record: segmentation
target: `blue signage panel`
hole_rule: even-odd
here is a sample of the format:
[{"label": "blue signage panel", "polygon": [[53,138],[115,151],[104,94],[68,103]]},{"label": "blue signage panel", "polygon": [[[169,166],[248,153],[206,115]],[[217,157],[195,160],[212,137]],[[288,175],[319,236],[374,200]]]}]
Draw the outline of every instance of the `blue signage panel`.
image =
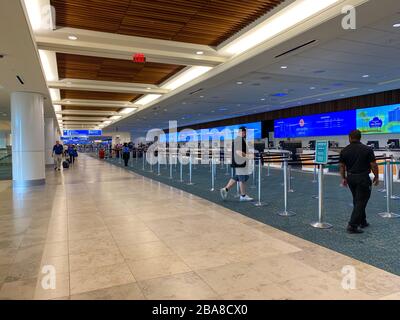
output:
[{"label": "blue signage panel", "polygon": [[329,145],[327,140],[317,140],[315,146],[315,163],[320,164],[327,164],[328,162],[328,155]]},{"label": "blue signage panel", "polygon": [[63,136],[101,136],[102,134],[102,130],[63,130]]},{"label": "blue signage panel", "polygon": [[357,111],[357,129],[366,134],[381,134],[400,133],[400,103],[395,105],[390,105],[378,107],[359,109]]},{"label": "blue signage panel", "polygon": [[303,137],[324,136],[347,135],[356,128],[356,110],[348,110],[350,111],[345,111],[312,115],[308,116],[298,117],[276,120],[274,122],[274,134],[275,138],[290,138]]}]

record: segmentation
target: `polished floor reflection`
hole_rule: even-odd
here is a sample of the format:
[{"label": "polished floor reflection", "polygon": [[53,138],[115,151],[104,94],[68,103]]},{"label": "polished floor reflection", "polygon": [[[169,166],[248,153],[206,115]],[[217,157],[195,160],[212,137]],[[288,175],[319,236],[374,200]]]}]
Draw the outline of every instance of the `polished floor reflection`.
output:
[{"label": "polished floor reflection", "polygon": [[394,275],[263,224],[205,200],[145,178],[82,154],[75,165],[62,172],[47,171],[47,186],[13,190],[9,181],[0,181],[0,299],[400,299],[400,277]]}]

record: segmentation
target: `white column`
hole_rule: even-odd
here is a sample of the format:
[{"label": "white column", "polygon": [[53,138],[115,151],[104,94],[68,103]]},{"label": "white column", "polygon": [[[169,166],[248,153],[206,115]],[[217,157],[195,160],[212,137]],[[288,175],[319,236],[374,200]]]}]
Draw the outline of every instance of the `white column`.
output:
[{"label": "white column", "polygon": [[44,153],[45,149],[44,136],[44,123],[43,96],[37,93],[21,92],[13,92],[11,95],[11,121],[12,143],[12,164],[13,182],[14,186],[27,186],[45,184],[45,160]]},{"label": "white column", "polygon": [[52,149],[55,143],[54,130],[55,132],[54,123],[54,119],[52,118],[45,118],[45,164],[48,165],[53,165],[54,161],[52,155]]}]

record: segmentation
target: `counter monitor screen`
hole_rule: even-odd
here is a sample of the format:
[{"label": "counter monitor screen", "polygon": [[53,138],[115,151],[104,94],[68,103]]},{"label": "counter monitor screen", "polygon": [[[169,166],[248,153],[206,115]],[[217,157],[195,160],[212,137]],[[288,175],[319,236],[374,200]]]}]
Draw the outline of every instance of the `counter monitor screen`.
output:
[{"label": "counter monitor screen", "polygon": [[379,141],[369,141],[368,140],[367,145],[373,148],[374,149],[379,149]]},{"label": "counter monitor screen", "polygon": [[391,139],[387,141],[387,145],[391,146],[389,147],[394,149],[398,149],[400,148],[399,139]]}]

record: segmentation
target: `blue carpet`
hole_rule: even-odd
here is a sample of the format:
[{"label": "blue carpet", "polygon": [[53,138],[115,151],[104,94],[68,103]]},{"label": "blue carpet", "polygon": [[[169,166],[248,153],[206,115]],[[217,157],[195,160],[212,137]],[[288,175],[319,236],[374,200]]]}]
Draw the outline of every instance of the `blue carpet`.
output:
[{"label": "blue carpet", "polygon": [[[384,219],[377,215],[378,212],[386,211],[386,202],[383,194],[376,191],[383,186],[374,189],[367,210],[367,218],[371,225],[362,235],[349,235],[345,230],[352,209],[349,205],[352,201],[349,189],[338,186],[340,181],[338,176],[325,175],[325,221],[333,224],[334,229],[324,230],[312,228],[310,222],[316,221],[318,216],[318,200],[311,198],[318,192],[316,183],[312,183],[312,174],[301,172],[292,172],[294,193],[289,193],[288,209],[296,212],[297,216],[289,217],[280,217],[276,213],[283,210],[283,200],[282,171],[278,169],[271,169],[269,178],[266,174],[266,169],[263,169],[262,180],[262,201],[266,202],[265,206],[257,207],[252,203],[241,203],[234,196],[235,190],[230,191],[227,201],[222,201],[219,195],[219,189],[224,186],[229,178],[224,167],[217,166],[216,191],[210,192],[211,187],[210,166],[197,165],[193,172],[193,179],[194,185],[187,185],[188,180],[188,166],[184,166],[184,183],[179,183],[179,164],[173,172],[174,179],[169,179],[169,169],[165,165],[161,166],[161,176],[157,176],[157,167],[154,165],[154,172],[149,172],[149,165],[146,166],[146,171],[142,171],[142,158],[137,161],[133,159],[127,169],[144,176],[196,195],[266,224],[320,245],[393,273],[400,275],[400,249],[397,245],[400,232],[400,219]],[[257,191],[250,176],[248,183],[248,193],[256,199]],[[400,201],[392,201],[392,211],[399,213]],[[123,166],[115,159],[107,159],[109,163],[119,166]],[[394,183],[394,194],[400,194],[400,189],[397,183]]]}]

